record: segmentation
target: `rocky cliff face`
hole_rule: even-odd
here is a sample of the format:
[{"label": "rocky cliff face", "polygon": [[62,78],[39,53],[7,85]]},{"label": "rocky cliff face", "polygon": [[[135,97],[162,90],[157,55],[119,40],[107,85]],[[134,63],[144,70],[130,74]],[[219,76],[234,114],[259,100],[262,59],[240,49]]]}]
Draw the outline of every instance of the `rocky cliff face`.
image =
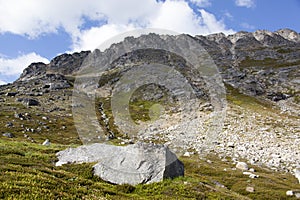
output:
[{"label": "rocky cliff face", "polygon": [[43,77],[47,74],[73,75],[71,74],[73,74],[80,69],[81,65],[83,61],[90,52],[91,51],[83,51],[79,53],[67,54],[63,54],[58,56],[51,60],[49,64],[41,63],[42,62],[37,63],[33,63],[26,68],[20,76],[20,77],[17,81],[17,82],[22,81],[27,81],[31,79],[38,79]]},{"label": "rocky cliff face", "polygon": [[[290,112],[299,113],[298,106],[294,104],[299,104],[300,76],[300,36],[297,32],[287,29],[282,29],[274,32],[260,30],[253,32],[240,32],[227,36],[222,33],[214,34],[206,36],[195,36],[195,38],[208,52],[218,67],[225,83],[237,89],[241,92],[245,94],[263,98],[276,102],[291,99],[282,109]],[[80,68],[83,61],[90,53],[90,51],[82,51],[84,52],[69,54],[63,54],[54,58],[49,64],[39,63],[34,63],[24,70],[17,82],[41,78],[48,74],[59,74],[65,76],[74,76]],[[148,59],[145,57],[141,57],[137,56],[131,56],[140,59]],[[162,56],[156,59],[164,60],[166,57]],[[289,109],[292,105],[293,109]]]}]

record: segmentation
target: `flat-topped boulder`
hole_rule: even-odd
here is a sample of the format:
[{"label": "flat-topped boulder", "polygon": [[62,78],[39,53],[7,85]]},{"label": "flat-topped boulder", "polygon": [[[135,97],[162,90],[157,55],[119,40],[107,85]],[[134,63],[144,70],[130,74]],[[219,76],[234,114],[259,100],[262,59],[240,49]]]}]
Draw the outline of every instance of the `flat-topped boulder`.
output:
[{"label": "flat-topped boulder", "polygon": [[142,183],[150,183],[162,181],[164,179],[169,178],[173,178],[184,175],[184,166],[182,162],[178,160],[177,156],[169,150],[166,146],[153,144],[138,143],[133,145],[123,146],[116,146],[104,144],[100,144],[84,145],[77,148],[71,148],[58,152],[57,154],[59,161],[55,164],[58,166],[70,163],[75,163],[98,162],[94,167],[94,174],[100,177],[104,180],[116,184],[127,184],[136,185]]}]

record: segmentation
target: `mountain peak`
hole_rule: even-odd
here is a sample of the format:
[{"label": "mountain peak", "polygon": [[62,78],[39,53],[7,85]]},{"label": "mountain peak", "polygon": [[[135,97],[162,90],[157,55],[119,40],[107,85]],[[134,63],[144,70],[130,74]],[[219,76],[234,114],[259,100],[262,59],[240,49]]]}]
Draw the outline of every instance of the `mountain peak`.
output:
[{"label": "mountain peak", "polygon": [[288,40],[295,42],[300,42],[300,34],[293,30],[289,29],[279,29],[279,30],[275,32],[275,33]]}]

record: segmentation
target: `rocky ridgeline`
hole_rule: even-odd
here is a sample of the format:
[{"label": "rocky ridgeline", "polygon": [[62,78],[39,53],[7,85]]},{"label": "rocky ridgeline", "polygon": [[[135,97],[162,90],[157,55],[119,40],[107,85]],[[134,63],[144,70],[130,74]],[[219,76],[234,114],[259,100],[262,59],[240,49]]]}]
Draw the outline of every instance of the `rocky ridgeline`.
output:
[{"label": "rocky ridgeline", "polygon": [[[300,34],[291,30],[284,29],[274,32],[265,31],[247,32],[239,32],[233,35],[215,34],[204,36],[194,36],[195,41],[199,42],[209,53],[218,67],[226,86],[234,89],[241,93],[255,97],[249,100],[249,106],[258,99],[267,101],[268,107],[247,107],[236,104],[229,104],[227,111],[227,116],[223,130],[219,136],[214,150],[223,158],[230,156],[236,161],[243,157],[253,164],[264,165],[273,168],[289,171],[299,167],[300,153],[299,145],[300,133],[299,109],[300,73]],[[71,94],[76,73],[82,69],[81,65],[86,57],[90,55],[89,51],[61,55],[53,59],[49,64],[39,63],[34,63],[25,69],[19,79],[12,84],[0,87],[0,103],[5,103],[7,98],[14,98],[18,102],[25,104],[32,101],[27,99],[36,100],[39,107],[43,110],[51,112],[59,109],[61,117],[64,111],[66,115],[71,113]],[[189,152],[185,155],[200,150],[206,136],[201,132],[196,135],[190,134],[188,138],[183,134],[187,129],[180,128],[179,120],[183,117],[172,114],[169,119],[161,119],[174,124],[161,123],[158,119],[157,126],[149,127],[139,136],[144,140],[163,141],[168,144],[173,143],[172,149],[182,149]],[[134,62],[141,60],[146,63],[150,61],[160,61],[160,63],[175,66],[194,83],[196,82],[185,61],[166,52],[156,54],[150,51],[146,52],[136,52],[126,55],[115,61],[114,65],[122,69],[118,72],[114,72],[100,84],[99,91],[110,90],[118,80],[121,73],[125,71],[124,66],[129,67],[135,66]],[[194,111],[195,116],[189,116],[189,123],[197,122],[199,118],[206,120],[212,109],[210,103],[204,103],[199,110]],[[205,127],[189,126],[189,131],[205,130]],[[169,125],[167,130],[163,131],[156,127],[163,125]],[[148,39],[156,39],[157,35],[147,35]],[[201,98],[206,99],[206,93],[204,89]],[[111,93],[106,92],[106,98]]]},{"label": "rocky ridgeline", "polygon": [[47,64],[41,62],[35,63],[30,64],[23,72],[20,77],[16,82],[23,81],[28,81],[32,79],[38,79],[43,78],[47,74],[71,75],[78,71],[80,68],[82,63],[86,57],[90,52],[91,51],[83,51],[79,53],[67,54],[63,54],[56,57]]},{"label": "rocky ridgeline", "polygon": [[[290,100],[284,104],[278,103],[282,110],[295,113],[300,113],[299,106],[294,104],[299,102],[300,78],[300,72],[299,68],[300,62],[300,38],[299,33],[288,29],[282,29],[275,32],[260,30],[253,32],[240,32],[227,36],[222,33],[214,34],[206,36],[195,36],[195,38],[209,53],[219,68],[225,83],[226,83],[238,89],[245,94],[262,97],[276,102],[296,97],[296,101]],[[81,65],[84,60],[90,53],[90,51],[83,51],[79,53],[67,54],[63,54],[53,59],[49,64],[39,63],[34,63],[25,69],[16,83],[22,81],[27,81],[31,79],[38,79],[42,78],[47,74],[73,75],[81,69]],[[121,64],[129,56],[125,56],[114,64]],[[157,58],[161,60],[167,59],[163,55]],[[131,59],[136,59],[132,55]]]}]

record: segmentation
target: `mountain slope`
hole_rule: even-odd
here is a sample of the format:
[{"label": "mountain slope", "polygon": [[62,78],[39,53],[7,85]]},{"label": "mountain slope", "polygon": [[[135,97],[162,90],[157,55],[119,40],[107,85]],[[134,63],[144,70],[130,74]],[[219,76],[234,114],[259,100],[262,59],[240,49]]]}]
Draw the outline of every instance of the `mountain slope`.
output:
[{"label": "mountain slope", "polygon": [[[165,105],[165,110],[173,117],[168,120],[169,129],[164,132],[154,126],[149,128],[138,140],[168,144],[178,150],[180,157],[186,152],[194,156],[182,158],[186,166],[186,178],[145,186],[139,186],[134,189],[125,187],[121,189],[89,176],[91,171],[85,166],[57,168],[52,165],[55,159],[55,152],[70,145],[79,145],[83,141],[75,128],[72,110],[76,107],[86,109],[79,104],[72,103],[72,98],[76,75],[85,71],[91,77],[96,76],[84,67],[85,60],[95,54],[101,56],[102,52],[96,51],[92,55],[89,51],[71,54],[63,54],[53,59],[49,64],[35,63],[26,68],[18,80],[11,84],[0,86],[0,102],[1,106],[0,119],[1,134],[10,133],[15,137],[1,136],[1,178],[3,182],[0,188],[2,197],[9,197],[9,193],[3,192],[9,189],[10,193],[24,198],[23,188],[29,191],[37,186],[46,190],[59,184],[62,189],[57,189],[53,197],[63,196],[67,198],[74,198],[77,190],[81,190],[77,197],[96,198],[88,191],[91,187],[98,195],[127,198],[145,198],[147,194],[159,199],[173,193],[183,198],[190,198],[198,196],[214,198],[225,196],[231,199],[251,198],[256,199],[286,199],[285,190],[300,190],[297,180],[289,174],[283,174],[299,167],[300,153],[299,145],[300,135],[300,95],[299,91],[300,75],[300,35],[292,30],[284,29],[275,32],[257,31],[252,33],[242,32],[227,36],[221,33],[205,36],[196,36],[191,38],[203,46],[216,64],[225,84],[227,105],[226,116],[222,130],[215,142],[215,147],[209,155],[199,160],[200,150],[206,136],[202,128],[197,136],[188,139],[176,123],[183,118],[178,115],[176,100],[165,88],[152,84],[139,88],[132,96],[129,107],[134,123],[151,122],[152,115],[148,111],[154,112],[154,119],[157,104]],[[173,67],[185,76],[201,101],[200,108],[195,106],[195,112],[199,112],[203,121],[211,114],[213,109],[205,81],[195,74],[190,65],[182,57],[166,51],[147,49],[129,53],[116,59],[97,83],[97,97],[94,104],[89,105],[96,110],[96,119],[107,136],[106,140],[110,143],[122,145],[136,141],[122,134],[115,122],[115,117],[111,107],[113,89],[127,72],[139,65],[147,63],[159,63]],[[236,162],[241,160],[246,161],[254,166],[261,178],[251,179],[237,171],[231,170]],[[72,178],[76,189],[68,194],[61,191],[69,189],[66,185]],[[165,38],[152,34],[135,40],[151,39],[155,42]],[[16,185],[8,183],[14,176],[22,180],[25,175],[29,184],[13,179]],[[38,145],[48,138],[53,144],[49,147]],[[245,192],[245,186],[252,186],[257,190],[253,193]],[[41,179],[38,184],[34,180],[38,177],[47,175],[47,181]],[[91,121],[88,115],[76,120]],[[207,159],[212,160],[213,164],[206,164]],[[87,88],[92,84],[88,82],[83,86]],[[191,194],[186,194],[183,190],[190,190]],[[108,51],[113,51],[116,46],[112,46]],[[27,177],[36,170],[36,175]],[[223,168],[230,169],[230,172],[225,172]],[[266,189],[271,187],[277,191]],[[220,187],[219,182],[226,188]],[[66,178],[61,181],[60,176]],[[37,190],[42,194],[42,190]]]}]

